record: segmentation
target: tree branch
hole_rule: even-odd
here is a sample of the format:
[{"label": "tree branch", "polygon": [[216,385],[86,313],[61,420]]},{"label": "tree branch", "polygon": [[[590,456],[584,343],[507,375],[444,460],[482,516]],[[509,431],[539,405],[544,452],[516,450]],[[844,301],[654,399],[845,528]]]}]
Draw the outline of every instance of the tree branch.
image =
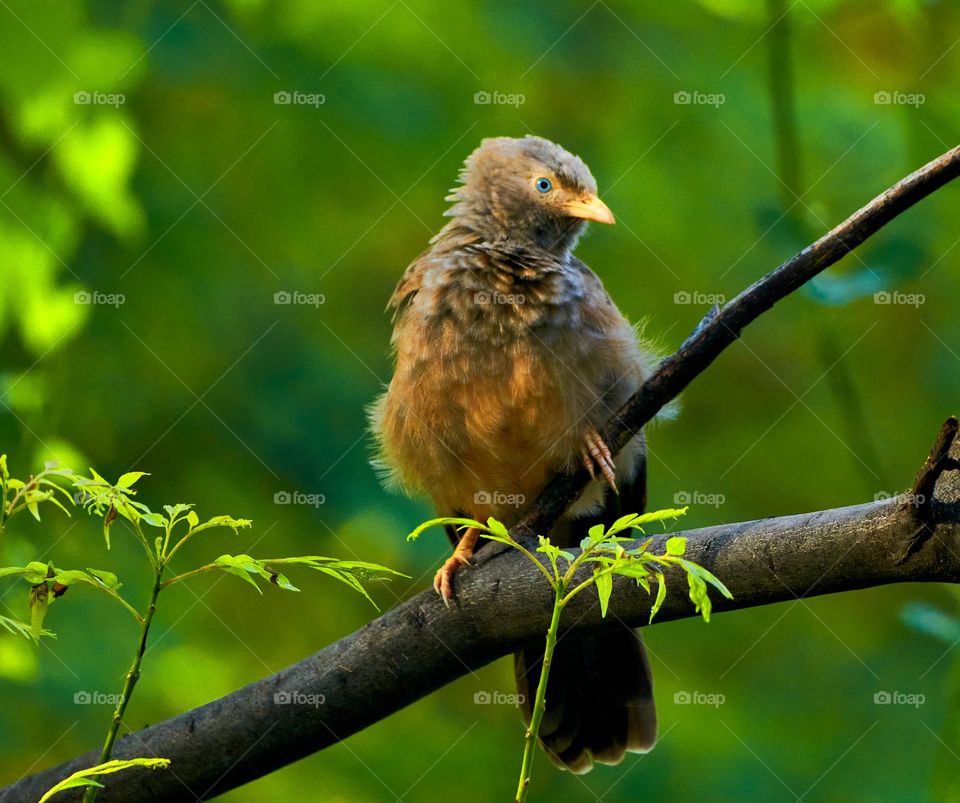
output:
[{"label": "tree branch", "polygon": [[[745,290],[720,309],[713,308],[676,352],[664,360],[642,386],[607,423],[600,434],[613,451],[617,452],[648,422],[716,359],[724,349],[736,340],[744,328],[776,303],[839,260],[893,219],[933,192],[960,175],[960,146],[956,146],[898,182],[829,232]],[[514,535],[522,534],[528,537],[547,532],[576,498],[590,477],[582,467],[577,473],[557,476],[538,497]]]},{"label": "tree branch", "polygon": [[[158,772],[131,770],[113,777],[99,799],[128,802],[206,800],[341,740],[434,691],[459,676],[543,638],[551,608],[551,590],[528,561],[512,550],[487,548],[478,558],[478,568],[458,576],[458,610],[451,614],[430,590],[410,599],[353,634],[282,671],[203,706],[120,739],[114,757],[160,756],[172,759],[171,769]],[[819,512],[688,531],[688,556],[720,577],[734,594],[734,601],[717,600],[716,611],[733,610],[796,598],[898,582],[960,581],[960,449],[956,418],[947,421],[910,494],[883,501]],[[698,375],[759,315],[846,254],[899,214],[960,174],[960,150],[958,146],[899,182],[827,234],[704,319],[676,353],[666,359],[603,429],[604,440],[617,450]],[[548,531],[588,481],[584,470],[554,478],[513,533],[517,538]],[[0,802],[33,801],[68,774],[96,763],[95,752],[17,782],[0,792]],[[631,625],[644,625],[649,615],[650,596],[618,577],[610,614]],[[578,630],[606,627],[593,595],[583,594],[570,603],[568,616]],[[672,583],[658,619],[666,621],[694,615],[683,583]]]},{"label": "tree branch", "polygon": [[[114,758],[165,757],[173,761],[168,771],[131,770],[113,777],[98,799],[138,803],[206,800],[340,741],[463,675],[544,637],[552,606],[552,591],[534,566],[516,551],[498,546],[481,551],[475,569],[457,576],[460,605],[454,614],[446,609],[432,590],[425,591],[338,642],[280,672],[170,720],[124,736],[114,750]],[[921,523],[912,493],[861,505],[757,521],[715,526],[686,532],[688,557],[720,576],[735,598],[715,600],[715,611],[726,611],[897,582],[960,581],[960,446],[955,418],[943,426],[952,430],[949,459],[932,460],[930,519]],[[617,620],[641,627],[647,622],[652,598],[627,579],[617,577],[607,620],[601,618],[595,594],[577,595],[566,613],[575,630],[599,629]],[[21,781],[0,792],[0,802],[33,801],[64,776],[97,762],[94,752]],[[695,616],[682,576],[673,572],[658,622]],[[921,527],[929,527],[929,536],[902,558]],[[665,535],[652,544],[653,551],[663,551]]]}]

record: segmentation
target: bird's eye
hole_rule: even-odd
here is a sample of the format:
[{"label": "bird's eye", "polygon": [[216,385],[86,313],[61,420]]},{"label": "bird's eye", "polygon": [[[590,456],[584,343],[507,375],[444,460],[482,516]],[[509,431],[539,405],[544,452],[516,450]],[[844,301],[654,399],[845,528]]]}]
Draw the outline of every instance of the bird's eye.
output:
[{"label": "bird's eye", "polygon": [[545,177],[540,177],[535,182],[535,186],[538,192],[543,194],[549,192],[553,187],[552,183],[549,179]]}]

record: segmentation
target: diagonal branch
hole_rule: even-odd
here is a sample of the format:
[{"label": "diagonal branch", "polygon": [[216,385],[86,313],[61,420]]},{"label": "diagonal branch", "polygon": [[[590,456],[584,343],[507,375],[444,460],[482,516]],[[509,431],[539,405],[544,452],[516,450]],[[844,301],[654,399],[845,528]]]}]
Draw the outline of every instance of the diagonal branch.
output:
[{"label": "diagonal branch", "polygon": [[[460,604],[455,614],[447,610],[432,591],[421,593],[351,635],[280,672],[191,711],[127,736],[118,742],[114,757],[159,756],[172,759],[170,770],[146,773],[136,769],[115,777],[99,798],[127,803],[206,800],[335,743],[423,697],[465,673],[542,638],[552,606],[551,591],[524,557],[507,550],[485,549],[477,569],[463,574],[458,585]],[[734,594],[734,601],[718,600],[716,610],[734,610],[796,598],[906,581],[960,582],[960,446],[955,418],[947,421],[911,493],[893,499],[820,512],[713,527],[687,532],[689,557],[718,575]],[[618,450],[699,374],[758,316],[842,257],[898,215],[960,174],[960,149],[954,148],[899,182],[840,225],[704,319],[675,354],[666,359],[604,428],[603,438]],[[517,537],[548,531],[588,481],[583,471],[554,478],[513,533]],[[0,803],[33,801],[62,778],[97,761],[92,752],[0,790]],[[649,616],[650,598],[619,577],[609,610],[625,623],[643,625]],[[571,603],[569,616],[578,630],[605,627],[592,595],[584,594]],[[673,583],[659,615],[661,622],[694,614],[682,583]]]},{"label": "diagonal branch", "polygon": [[[842,258],[893,219],[933,192],[960,175],[960,146],[956,146],[898,182],[829,232],[742,292],[720,309],[713,308],[676,352],[664,360],[642,386],[607,423],[600,434],[613,451],[618,451],[648,422],[739,337],[741,331],[765,311]],[[577,473],[557,476],[538,497],[515,533],[530,536],[548,531],[579,494],[590,478],[582,467]]]}]

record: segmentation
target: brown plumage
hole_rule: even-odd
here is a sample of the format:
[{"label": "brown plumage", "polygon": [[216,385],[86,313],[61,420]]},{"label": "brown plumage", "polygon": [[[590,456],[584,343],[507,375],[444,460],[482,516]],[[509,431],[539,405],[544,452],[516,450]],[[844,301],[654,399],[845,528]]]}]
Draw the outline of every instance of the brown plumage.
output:
[{"label": "brown plumage", "polygon": [[[582,462],[595,477],[551,535],[555,544],[576,545],[595,521],[610,521],[621,512],[641,512],[645,503],[645,442],[640,434],[613,460],[596,431],[640,384],[652,361],[634,330],[610,299],[598,277],[571,253],[588,220],[613,224],[611,211],[598,199],[595,179],[580,159],[541,137],[486,139],[466,161],[447,213],[452,219],[405,272],[392,298],[396,368],[388,389],[371,410],[387,482],[432,499],[440,516],[496,517],[509,526],[518,520],[552,475]],[[656,723],[649,667],[639,635],[624,626],[598,635],[562,637],[554,657],[540,741],[555,762],[576,772],[588,771],[595,762],[618,763],[626,750],[645,753],[655,741]],[[457,543],[454,554],[437,574],[435,586],[449,604],[456,570],[469,562],[478,534],[470,529]],[[531,701],[543,651],[527,650],[515,657],[519,690]]]}]

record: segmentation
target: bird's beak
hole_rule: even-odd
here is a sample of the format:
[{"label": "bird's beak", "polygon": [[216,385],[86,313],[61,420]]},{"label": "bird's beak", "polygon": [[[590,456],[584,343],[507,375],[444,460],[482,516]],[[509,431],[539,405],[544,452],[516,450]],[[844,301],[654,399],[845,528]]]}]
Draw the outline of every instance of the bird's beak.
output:
[{"label": "bird's beak", "polygon": [[611,224],[615,223],[614,215],[608,207],[595,194],[588,194],[576,200],[564,204],[563,208],[569,216],[606,224]]}]

